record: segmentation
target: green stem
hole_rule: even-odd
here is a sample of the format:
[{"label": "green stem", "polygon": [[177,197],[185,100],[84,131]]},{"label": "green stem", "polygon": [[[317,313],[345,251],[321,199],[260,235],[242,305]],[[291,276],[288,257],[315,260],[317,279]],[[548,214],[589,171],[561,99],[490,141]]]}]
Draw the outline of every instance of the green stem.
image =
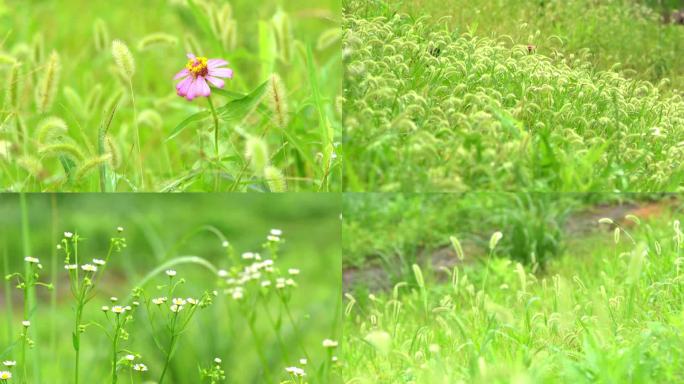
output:
[{"label": "green stem", "polygon": [[120,328],[119,316],[117,313],[116,318],[116,326],[115,331],[112,342],[112,384],[116,384],[118,379],[116,371],[117,363],[117,352],[118,344],[117,346],[118,341]]},{"label": "green stem", "polygon": [[[177,335],[175,331],[175,328],[178,316],[178,313],[176,312],[173,319],[171,327],[171,338],[169,348],[167,351],[167,355],[164,367],[161,376],[159,380],[159,384],[162,384],[168,368],[175,346],[177,339]],[[168,297],[171,299],[171,296]]]},{"label": "green stem", "polygon": [[139,169],[140,175],[140,187],[144,190],[145,186],[143,162],[141,152],[140,136],[139,131],[137,120],[137,112],[134,94],[132,82],[132,79],[129,79],[129,86],[131,95],[131,99],[133,108],[133,113],[134,117],[133,124],[134,129],[136,138],[136,142],[138,162]]},{"label": "green stem", "polygon": [[219,184],[219,174],[220,170],[219,163],[220,165],[219,144],[219,123],[217,114],[210,94],[207,99],[213,118],[214,126],[214,141],[216,164],[217,168],[215,178],[215,190],[218,190]]}]

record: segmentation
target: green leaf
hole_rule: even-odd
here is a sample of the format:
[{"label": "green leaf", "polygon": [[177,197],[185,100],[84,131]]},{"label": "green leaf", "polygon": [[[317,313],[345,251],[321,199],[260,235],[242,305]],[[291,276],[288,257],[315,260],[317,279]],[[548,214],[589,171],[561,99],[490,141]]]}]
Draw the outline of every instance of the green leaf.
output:
[{"label": "green leaf", "polygon": [[[212,87],[212,91],[223,95],[232,97],[239,96],[240,98],[231,101],[216,110],[220,119],[227,122],[240,122],[255,109],[267,91],[267,86],[268,82],[264,82],[252,92],[247,95],[243,95],[230,91],[219,90]],[[205,110],[192,115],[176,126],[172,132],[166,140],[167,141],[174,139],[192,123],[200,121],[212,115],[209,110]]]},{"label": "green leaf", "polygon": [[232,101],[217,109],[220,119],[227,122],[240,122],[256,108],[267,91],[268,82],[261,83],[262,84],[249,94],[239,99]]},{"label": "green leaf", "polygon": [[166,140],[167,141],[171,140],[177,136],[190,124],[201,120],[211,115],[211,112],[207,110],[193,114],[182,122],[177,126],[174,129],[170,135]]}]

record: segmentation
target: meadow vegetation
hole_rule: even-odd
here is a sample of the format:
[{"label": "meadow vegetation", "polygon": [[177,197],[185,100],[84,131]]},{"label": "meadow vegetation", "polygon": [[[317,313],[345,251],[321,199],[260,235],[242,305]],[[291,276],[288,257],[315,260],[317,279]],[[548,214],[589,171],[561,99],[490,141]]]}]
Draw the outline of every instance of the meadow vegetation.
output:
[{"label": "meadow vegetation", "polygon": [[[263,2],[199,0],[150,0],[142,7],[139,1],[123,0],[115,5],[103,2],[83,7],[79,1],[28,1],[10,4],[0,0],[0,72],[5,79],[0,100],[0,189],[6,191],[328,191],[340,189],[340,175],[336,147],[341,139],[341,112],[336,103],[341,91],[340,4],[335,1]],[[174,89],[174,76],[188,64],[187,53],[209,59],[209,74],[223,74],[189,101],[179,96],[187,93]],[[229,61],[220,71],[210,68],[221,60]],[[198,68],[193,76],[207,73]]]},{"label": "meadow vegetation", "polygon": [[[681,45],[684,38],[683,26],[662,23],[655,8],[624,1],[592,2],[581,0],[558,2],[504,2],[494,1],[457,3],[425,17],[423,9],[437,10],[442,2],[403,2],[404,7],[382,2],[350,0],[345,2],[343,58],[345,62],[345,189],[352,191],[463,191],[471,190],[592,191],[679,191],[683,173],[679,159],[683,145],[684,103],[681,92]],[[639,47],[654,44],[657,55]],[[600,36],[589,45],[587,35]],[[620,24],[619,31],[602,30]],[[528,24],[534,29],[527,38]],[[609,44],[602,39],[615,39]]]},{"label": "meadow vegetation", "polygon": [[[4,279],[1,289],[0,371],[12,376],[6,383],[144,383],[335,383],[340,374],[336,361],[341,313],[340,280],[339,203],[330,198],[310,199],[293,195],[266,199],[244,195],[228,199],[225,195],[154,196],[132,195],[46,195],[10,196],[1,199],[0,265]],[[216,205],[231,211],[234,217],[216,211]],[[189,217],[186,212],[191,209],[197,213]]]},{"label": "meadow vegetation", "polygon": [[[638,216],[630,213],[616,218],[598,218],[576,232],[564,232],[564,249],[541,263],[519,260],[504,243],[508,237],[514,243],[522,234],[506,227],[483,229],[487,241],[474,256],[462,243],[464,232],[444,240],[453,247],[457,262],[451,267],[433,268],[424,262],[411,265],[410,272],[387,290],[370,291],[359,288],[346,292],[344,339],[342,354],[344,381],[350,383],[543,383],[679,382],[684,380],[684,371],[678,362],[684,356],[683,257],[684,236],[680,225],[681,205],[676,202],[656,215]],[[460,220],[476,221],[488,216],[490,212],[480,211],[480,217],[465,217]],[[536,223],[528,223],[527,230],[535,232]],[[519,208],[519,216],[530,214]],[[549,226],[547,234],[555,231]]]}]

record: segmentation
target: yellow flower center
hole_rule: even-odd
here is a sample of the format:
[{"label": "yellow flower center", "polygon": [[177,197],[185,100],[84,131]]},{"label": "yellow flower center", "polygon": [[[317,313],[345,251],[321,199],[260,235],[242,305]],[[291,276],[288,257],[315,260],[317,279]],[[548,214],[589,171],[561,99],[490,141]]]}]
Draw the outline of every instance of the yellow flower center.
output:
[{"label": "yellow flower center", "polygon": [[208,63],[207,65],[208,59],[205,57],[198,57],[189,60],[186,67],[195,79],[199,76],[206,76],[208,73]]},{"label": "yellow flower center", "polygon": [[11,377],[10,373],[6,372],[2,372],[0,375],[0,379],[7,379],[11,378]]}]

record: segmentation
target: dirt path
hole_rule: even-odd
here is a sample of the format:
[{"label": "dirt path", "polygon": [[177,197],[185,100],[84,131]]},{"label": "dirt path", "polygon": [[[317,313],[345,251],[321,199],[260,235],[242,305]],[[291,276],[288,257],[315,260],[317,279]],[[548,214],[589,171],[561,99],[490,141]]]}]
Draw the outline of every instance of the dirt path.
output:
[{"label": "dirt path", "polygon": [[[632,222],[624,219],[625,215],[632,214],[641,219],[645,219],[659,216],[677,202],[673,199],[664,199],[657,202],[648,202],[607,205],[599,205],[574,213],[566,220],[564,231],[566,235],[578,235],[585,236],[600,229],[597,220],[608,217],[626,227],[633,226]],[[391,289],[391,277],[384,267],[377,265],[369,265],[363,268],[351,267],[343,269],[343,288],[346,293],[356,286],[361,285],[372,291]],[[432,265],[434,269],[447,268],[451,269],[459,262],[453,249],[449,245],[439,248],[419,251],[418,260],[423,265]],[[481,256],[486,254],[486,250],[473,242],[463,241],[463,246],[467,259],[461,263],[472,262]]]}]

